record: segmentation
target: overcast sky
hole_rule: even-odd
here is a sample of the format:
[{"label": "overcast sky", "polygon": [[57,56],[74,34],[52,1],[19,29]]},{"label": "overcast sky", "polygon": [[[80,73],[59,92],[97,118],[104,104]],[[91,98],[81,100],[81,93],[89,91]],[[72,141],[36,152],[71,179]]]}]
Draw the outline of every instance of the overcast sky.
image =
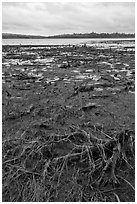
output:
[{"label": "overcast sky", "polygon": [[69,33],[75,33],[98,32],[118,32],[135,33],[135,3],[130,3],[122,2],[124,3],[117,2],[113,3],[113,2],[104,3],[106,2],[95,3],[87,2],[84,3],[80,2],[67,2],[63,3],[59,2],[45,2],[41,3],[25,2],[17,3],[19,2],[2,2],[2,31],[5,32],[15,33],[30,34],[51,35]]}]

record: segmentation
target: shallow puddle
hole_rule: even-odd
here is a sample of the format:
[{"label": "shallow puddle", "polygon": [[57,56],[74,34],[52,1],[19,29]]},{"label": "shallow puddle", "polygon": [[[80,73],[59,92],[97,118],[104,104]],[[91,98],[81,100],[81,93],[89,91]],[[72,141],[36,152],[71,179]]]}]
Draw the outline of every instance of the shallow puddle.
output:
[{"label": "shallow puddle", "polygon": [[120,91],[122,89],[115,87],[116,88],[107,87],[106,90],[115,91]]},{"label": "shallow puddle", "polygon": [[102,89],[104,88],[94,88],[95,91],[99,91],[99,92],[104,90]]},{"label": "shallow puddle", "polygon": [[134,94],[135,94],[135,91],[129,91],[129,93]]},{"label": "shallow puddle", "polygon": [[72,72],[77,73],[81,72],[78,70],[72,70]]},{"label": "shallow puddle", "polygon": [[102,78],[100,77],[102,76],[93,75],[92,78],[92,80],[97,81]]},{"label": "shallow puddle", "polygon": [[52,63],[54,59],[54,58],[46,58],[42,59],[37,59],[33,61],[36,62],[40,62],[38,63],[43,64]]},{"label": "shallow puddle", "polygon": [[86,79],[91,77],[87,75],[86,75],[78,75],[74,78],[79,79]]},{"label": "shallow puddle", "polygon": [[111,70],[118,73],[120,71],[117,69],[113,69]]},{"label": "shallow puddle", "polygon": [[113,68],[113,64],[112,64],[108,62],[102,61],[104,62],[99,62],[99,64],[103,64],[108,65],[112,68]]},{"label": "shallow puddle", "polygon": [[93,72],[93,69],[88,69],[84,72]]},{"label": "shallow puddle", "polygon": [[19,65],[33,65],[33,63],[29,60],[25,61],[19,62]]},{"label": "shallow puddle", "polygon": [[132,73],[133,71],[128,70],[126,76],[128,77],[130,77],[134,74]]},{"label": "shallow puddle", "polygon": [[123,64],[125,67],[129,67],[129,65],[125,63]]}]

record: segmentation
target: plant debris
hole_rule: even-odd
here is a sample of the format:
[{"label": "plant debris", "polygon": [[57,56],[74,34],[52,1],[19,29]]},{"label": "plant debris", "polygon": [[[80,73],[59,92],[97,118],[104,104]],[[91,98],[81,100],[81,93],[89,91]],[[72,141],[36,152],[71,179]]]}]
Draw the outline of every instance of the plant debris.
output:
[{"label": "plant debris", "polygon": [[134,111],[135,95],[135,54],[134,47],[124,41],[119,41],[114,44],[111,41],[103,43],[86,45],[38,46],[2,46],[2,79],[3,87],[2,91],[3,119],[2,168],[3,166],[2,180],[3,184],[2,188],[3,198],[3,202],[126,202],[130,202],[135,200],[135,178],[134,174],[135,170],[135,115]]}]

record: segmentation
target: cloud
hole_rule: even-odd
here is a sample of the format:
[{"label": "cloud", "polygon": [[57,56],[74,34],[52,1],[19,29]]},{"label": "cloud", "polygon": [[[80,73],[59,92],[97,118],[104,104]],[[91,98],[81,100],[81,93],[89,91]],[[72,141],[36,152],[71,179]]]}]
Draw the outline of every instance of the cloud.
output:
[{"label": "cloud", "polygon": [[43,2],[39,3],[29,2],[3,2],[2,5],[2,24],[3,32],[8,32],[29,34],[33,34],[50,35],[66,33],[75,33],[97,32],[122,32],[131,33],[135,32],[135,3],[123,2],[125,3],[115,2],[100,2],[95,3],[87,2],[67,2],[63,3],[59,2]]}]

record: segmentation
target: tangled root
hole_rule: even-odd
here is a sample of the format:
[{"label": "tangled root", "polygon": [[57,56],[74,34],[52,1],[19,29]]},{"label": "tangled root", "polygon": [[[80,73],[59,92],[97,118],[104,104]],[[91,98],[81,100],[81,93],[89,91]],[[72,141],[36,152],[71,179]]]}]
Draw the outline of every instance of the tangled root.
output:
[{"label": "tangled root", "polygon": [[[78,130],[68,135],[60,136],[56,135],[49,137],[45,143],[40,142],[40,140],[29,141],[22,138],[21,139],[7,140],[3,141],[3,197],[4,201],[55,201],[55,198],[59,199],[59,192],[61,191],[63,184],[63,180],[73,186],[75,181],[78,187],[77,191],[78,195],[76,196],[80,202],[84,196],[80,186],[84,186],[83,181],[91,188],[92,194],[92,201],[95,196],[95,189],[96,189],[111,183],[115,185],[120,183],[116,171],[120,162],[124,160],[128,167],[132,168],[128,159],[130,157],[134,157],[134,146],[133,135],[131,131],[127,130],[121,132],[114,137],[107,137],[104,139],[100,139],[91,134],[82,130]],[[72,195],[72,188],[68,195],[64,197],[64,201],[69,200]],[[84,175],[83,179],[80,178]],[[117,199],[119,198],[115,195]]]}]

